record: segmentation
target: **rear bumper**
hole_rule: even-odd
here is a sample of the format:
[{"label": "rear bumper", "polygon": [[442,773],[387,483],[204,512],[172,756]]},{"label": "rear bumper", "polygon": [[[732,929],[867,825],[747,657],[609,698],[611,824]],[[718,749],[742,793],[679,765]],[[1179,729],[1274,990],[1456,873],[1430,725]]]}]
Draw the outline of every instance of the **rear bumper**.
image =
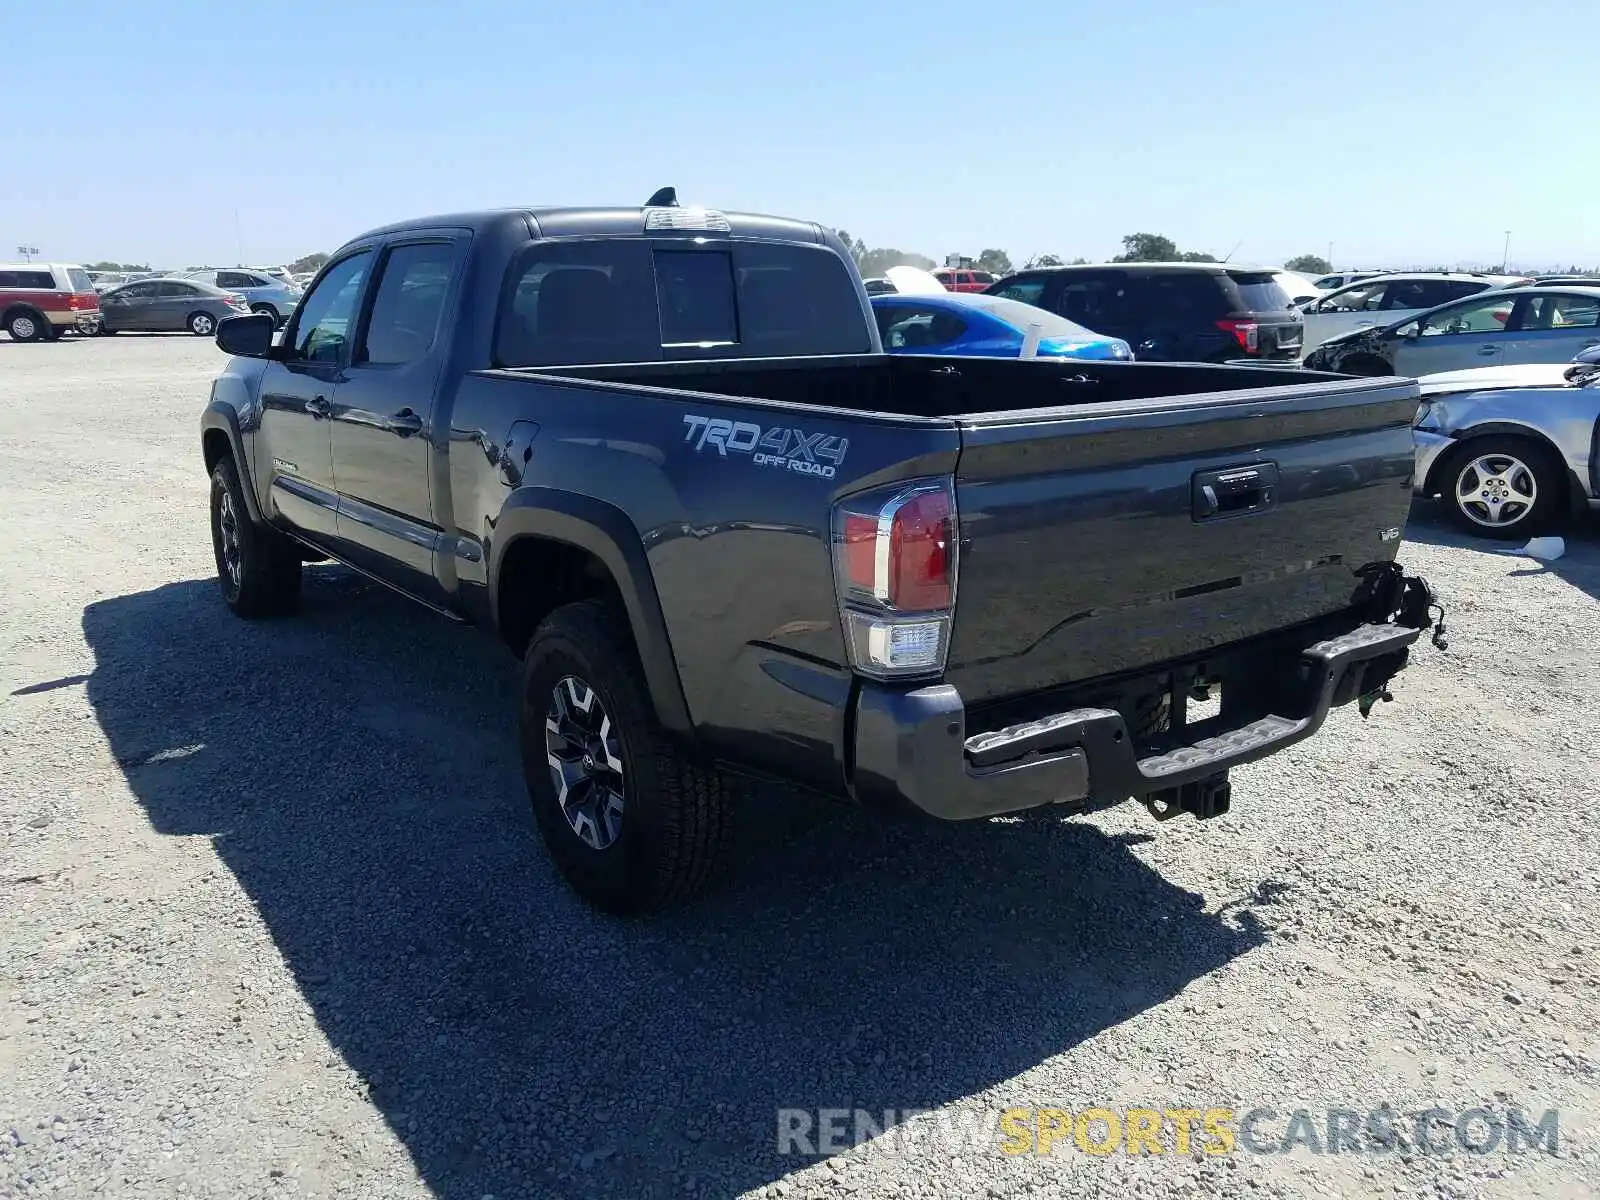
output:
[{"label": "rear bumper", "polygon": [[1410,648],[1424,630],[1389,624],[1363,624],[1341,635],[1307,645],[1283,667],[1287,686],[1279,695],[1299,698],[1281,706],[1290,713],[1268,712],[1230,728],[1215,728],[1215,720],[1193,727],[1191,743],[1137,745],[1121,713],[1106,708],[1077,708],[971,737],[966,733],[966,711],[956,687],[944,683],[904,692],[863,686],[856,704],[852,789],[861,802],[909,808],[946,820],[985,818],[1060,802],[1078,808],[1104,807],[1131,798],[1157,797],[1214,779],[1228,769],[1266,756],[1315,734],[1331,708],[1381,687],[1404,665]]},{"label": "rear bumper", "polygon": [[55,310],[46,314],[53,327],[58,330],[77,329],[86,332],[91,332],[99,327],[102,319],[101,310]]}]

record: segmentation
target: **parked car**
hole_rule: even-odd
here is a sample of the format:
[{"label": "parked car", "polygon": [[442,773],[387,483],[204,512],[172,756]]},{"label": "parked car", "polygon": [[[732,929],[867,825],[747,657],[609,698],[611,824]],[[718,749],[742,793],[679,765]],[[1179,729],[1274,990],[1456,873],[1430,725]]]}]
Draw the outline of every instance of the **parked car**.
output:
[{"label": "parked car", "polygon": [[1441,496],[1454,523],[1475,534],[1498,539],[1522,539],[1558,527],[1575,511],[1600,509],[1600,474],[1596,468],[1594,432],[1600,425],[1600,348],[1599,344],[1581,352],[1570,366],[1541,364],[1468,370],[1427,376],[1419,380],[1422,398],[1414,424],[1415,458],[1414,489],[1421,496]]},{"label": "parked car", "polygon": [[1336,334],[1386,324],[1492,288],[1500,288],[1518,282],[1522,277],[1461,273],[1418,272],[1378,276],[1332,292],[1307,306],[1303,312],[1305,333],[1304,350],[1308,353]]},{"label": "parked car", "polygon": [[252,312],[245,297],[189,277],[135,281],[107,291],[101,298],[103,317],[102,333],[113,334],[124,332],[189,332],[199,336],[214,336],[221,319]]},{"label": "parked car", "polygon": [[1297,272],[1280,270],[1273,272],[1274,278],[1286,294],[1294,307],[1299,308],[1322,297],[1325,293],[1309,277]]},{"label": "parked car", "polygon": [[1374,270],[1332,272],[1313,280],[1313,285],[1323,292],[1336,290],[1357,282],[1390,273],[1385,271]]},{"label": "parked car", "polygon": [[[295,606],[304,559],[340,558],[425,605],[492,628],[523,659],[519,739],[533,811],[554,862],[581,896],[610,911],[639,911],[671,902],[704,883],[727,850],[733,776],[760,774],[872,806],[967,820],[1054,804],[1065,812],[1143,797],[1157,815],[1219,816],[1229,805],[1226,771],[1314,734],[1333,705],[1384,693],[1429,621],[1430,593],[1393,562],[1408,511],[1413,381],[1326,380],[1295,369],[884,355],[865,291],[838,238],[811,222],[680,207],[667,189],[642,208],[509,209],[394,224],[361,235],[336,252],[276,345],[265,316],[224,320],[216,340],[231,357],[214,383],[200,425],[220,595],[239,616],[279,615]],[[1186,725],[1187,697],[1220,680],[1221,715]]]},{"label": "parked car", "polygon": [[99,297],[85,269],[75,264],[35,262],[0,264],[0,325],[15,342],[51,341],[64,332],[95,333],[100,320]]},{"label": "parked car", "polygon": [[1209,362],[1295,362],[1301,353],[1301,319],[1275,277],[1275,270],[1214,263],[1132,263],[1036,268],[1007,277],[988,288],[988,293],[1045,308],[1079,325],[1128,342],[1139,360]]},{"label": "parked car", "polygon": [[1565,285],[1595,287],[1600,287],[1600,275],[1561,275],[1533,276],[1525,281],[1525,285],[1546,286]]},{"label": "parked car", "polygon": [[215,269],[207,268],[186,273],[182,277],[203,282],[223,290],[244,296],[251,311],[263,313],[272,316],[276,324],[282,326],[293,312],[303,293],[300,288],[274,275],[252,269],[237,268]]},{"label": "parked car", "polygon": [[983,291],[995,282],[995,276],[987,271],[974,269],[941,267],[932,270],[931,274],[949,291],[961,293],[978,293]]},{"label": "parked car", "polygon": [[877,295],[871,302],[884,349],[889,353],[931,354],[960,356],[1019,357],[1032,326],[1038,326],[1037,357],[1130,361],[1134,356],[1126,341],[1096,333],[1048,311],[1005,297],[951,293],[939,296]]},{"label": "parked car", "polygon": [[1398,375],[1415,377],[1465,369],[1531,363],[1568,363],[1579,351],[1600,343],[1600,287],[1526,287],[1493,289],[1379,327],[1355,330],[1333,337],[1306,357],[1307,368],[1359,375]]},{"label": "parked car", "polygon": [[97,292],[102,292],[109,288],[130,281],[130,276],[127,272],[113,271],[103,271],[87,270],[86,274]]}]

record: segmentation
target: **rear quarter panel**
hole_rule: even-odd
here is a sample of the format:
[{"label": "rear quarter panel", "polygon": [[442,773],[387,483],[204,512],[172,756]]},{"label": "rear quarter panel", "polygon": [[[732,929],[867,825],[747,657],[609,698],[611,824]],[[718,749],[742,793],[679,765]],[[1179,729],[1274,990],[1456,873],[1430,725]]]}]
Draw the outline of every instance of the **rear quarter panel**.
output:
[{"label": "rear quarter panel", "polygon": [[[453,405],[448,483],[459,551],[455,564],[465,606],[485,612],[497,554],[496,523],[516,488],[539,487],[594,497],[624,512],[643,547],[695,732],[720,758],[755,762],[822,786],[837,786],[843,772],[836,756],[851,682],[842,643],[829,542],[832,503],[842,495],[899,478],[952,472],[960,442],[953,422],[892,418],[602,383],[577,382],[498,370],[467,375]],[[839,452],[830,477],[793,470],[783,461],[762,463],[760,441],[779,430],[798,430]]]}]

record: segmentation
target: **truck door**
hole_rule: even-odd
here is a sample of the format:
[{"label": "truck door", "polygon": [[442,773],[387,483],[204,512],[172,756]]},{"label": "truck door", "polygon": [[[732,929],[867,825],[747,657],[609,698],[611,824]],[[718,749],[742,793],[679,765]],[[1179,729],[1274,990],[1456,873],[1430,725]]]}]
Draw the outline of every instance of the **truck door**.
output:
[{"label": "truck door", "polygon": [[260,435],[262,451],[256,465],[258,477],[266,480],[266,503],[269,511],[310,539],[331,548],[337,533],[337,500],[332,469],[330,423],[336,387],[347,358],[348,342],[375,253],[370,247],[356,251],[331,266],[301,304],[281,346],[267,364],[260,383],[262,409]]},{"label": "truck door", "polygon": [[436,236],[408,235],[384,248],[372,297],[338,388],[331,421],[333,471],[338,495],[338,538],[342,557],[419,597],[440,604],[448,599],[436,578],[435,555],[446,534],[435,519],[430,476],[434,445],[450,431],[434,429],[436,388],[449,344],[440,322],[467,243],[465,233],[443,233]]}]

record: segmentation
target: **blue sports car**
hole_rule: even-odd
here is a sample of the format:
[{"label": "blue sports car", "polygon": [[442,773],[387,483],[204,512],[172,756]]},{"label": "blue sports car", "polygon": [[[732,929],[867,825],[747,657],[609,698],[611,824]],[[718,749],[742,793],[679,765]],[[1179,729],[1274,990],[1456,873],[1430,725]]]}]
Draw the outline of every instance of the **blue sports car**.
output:
[{"label": "blue sports car", "polygon": [[1019,358],[1032,325],[1038,325],[1038,357],[1132,361],[1134,355],[1126,340],[1096,333],[1049,311],[1016,300],[984,294],[948,293],[937,295],[893,293],[870,297],[886,352]]}]

